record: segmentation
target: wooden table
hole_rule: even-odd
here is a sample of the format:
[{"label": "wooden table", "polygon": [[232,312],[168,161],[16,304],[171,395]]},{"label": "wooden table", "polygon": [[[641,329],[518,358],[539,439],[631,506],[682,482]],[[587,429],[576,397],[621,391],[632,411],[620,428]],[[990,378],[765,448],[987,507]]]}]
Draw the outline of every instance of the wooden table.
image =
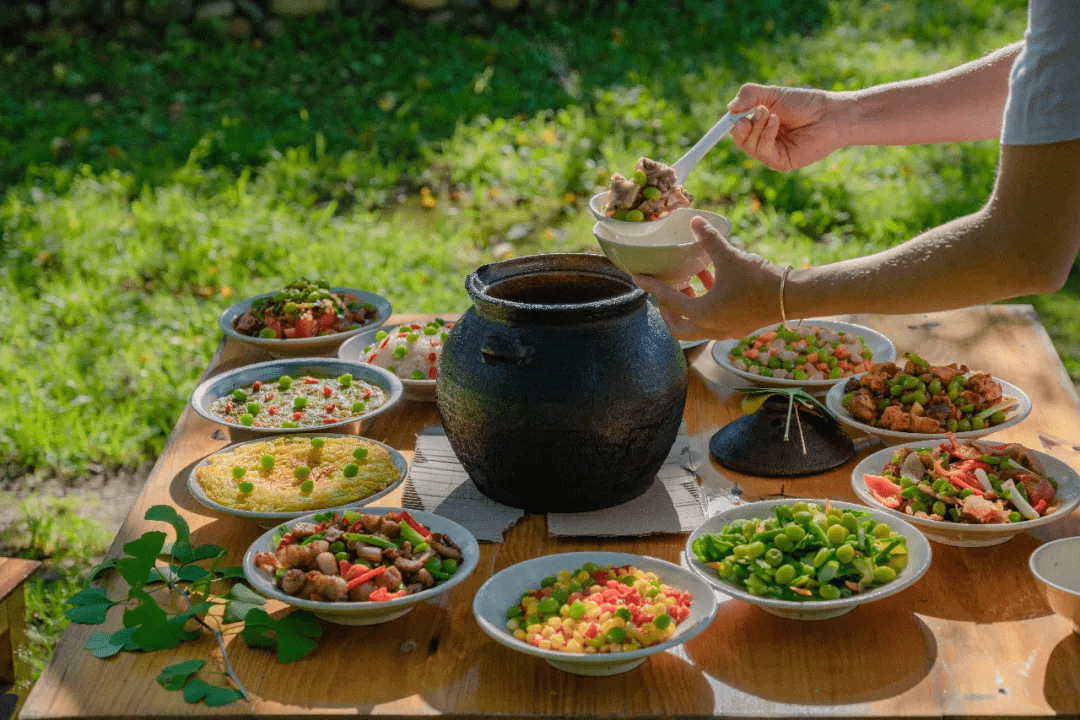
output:
[{"label": "wooden table", "polygon": [[[206,716],[215,713],[271,716],[377,714],[394,715],[636,717],[734,716],[1035,716],[1080,714],[1080,639],[1066,621],[1052,613],[1027,569],[1028,554],[1044,540],[1080,533],[1080,512],[1034,535],[1024,534],[999,547],[966,549],[934,544],[931,570],[912,588],[829,621],[803,622],[779,619],[739,600],[725,601],[709,629],[677,650],[659,654],[625,675],[600,679],[565,674],[537,659],[494,644],[480,631],[471,614],[471,597],[483,581],[501,568],[538,555],[575,550],[602,549],[648,554],[679,563],[685,535],[636,539],[558,539],[547,536],[543,516],[529,516],[506,533],[504,544],[482,545],[479,569],[461,586],[389,624],[364,627],[327,626],[319,648],[302,662],[280,666],[269,651],[250,649],[233,639],[228,652],[254,700],[217,710],[184,703],[179,693],[165,691],[153,680],[161,668],[181,660],[215,655],[210,637],[169,652],[125,653],[108,660],[96,660],[82,648],[89,634],[103,628],[71,625],[23,709],[21,718]],[[1080,400],[1031,306],[982,307],[923,316],[853,316],[849,319],[884,332],[902,350],[912,349],[931,360],[959,359],[1018,384],[1030,394],[1035,408],[1027,421],[996,436],[1040,448],[1039,432],[1080,444]],[[191,524],[194,542],[223,545],[235,564],[261,531],[255,525],[209,512],[189,497],[184,481],[193,463],[226,443],[214,439],[215,426],[186,410],[112,547],[112,553],[147,529],[162,527],[142,519],[147,506],[171,502]],[[704,457],[710,435],[740,413],[734,388],[743,383],[715,365],[706,345],[688,351],[692,361],[686,423]],[[819,476],[782,480],[741,476],[707,462],[701,476],[707,490],[738,485],[747,501],[781,494],[857,501],[849,486],[852,467],[871,447],[841,468]],[[432,404],[408,403],[377,420],[368,434],[401,450],[410,460],[417,430],[437,419]],[[245,346],[223,343],[212,360],[208,374],[264,358]],[[1080,468],[1080,453],[1061,446],[1053,453]],[[110,580],[112,598],[125,593],[122,581]],[[119,610],[112,610],[108,629],[119,627]]]}]

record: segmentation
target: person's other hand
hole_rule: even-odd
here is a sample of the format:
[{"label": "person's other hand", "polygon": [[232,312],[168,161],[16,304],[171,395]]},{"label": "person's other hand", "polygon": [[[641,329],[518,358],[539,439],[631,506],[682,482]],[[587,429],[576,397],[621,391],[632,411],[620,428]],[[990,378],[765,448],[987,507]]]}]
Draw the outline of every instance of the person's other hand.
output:
[{"label": "person's other hand", "polygon": [[740,112],[758,107],[753,116],[740,120],[730,132],[736,146],[772,169],[786,172],[814,163],[841,147],[837,133],[830,120],[828,111],[832,101],[830,94],[820,90],[744,84],[727,108],[732,112]]},{"label": "person's other hand", "polygon": [[741,250],[730,244],[720,232],[701,217],[695,217],[689,226],[713,261],[714,274],[710,276],[706,270],[698,276],[708,292],[699,296],[675,289],[647,276],[633,275],[634,283],[657,299],[661,314],[676,339],[691,340],[703,338],[723,339],[742,336],[778,318],[780,269],[761,256]]}]

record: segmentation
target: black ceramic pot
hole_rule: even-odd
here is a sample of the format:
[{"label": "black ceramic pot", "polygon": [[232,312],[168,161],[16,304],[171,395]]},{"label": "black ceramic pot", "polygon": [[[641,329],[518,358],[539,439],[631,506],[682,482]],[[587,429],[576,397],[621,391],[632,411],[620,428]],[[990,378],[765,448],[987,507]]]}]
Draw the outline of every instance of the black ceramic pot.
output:
[{"label": "black ceramic pot", "polygon": [[436,396],[437,408],[454,452],[480,491],[500,503],[536,512],[573,512],[607,508],[639,496],[649,488],[674,443],[682,417],[687,388],[687,366],[682,350],[642,291],[602,255],[556,254],[518,258],[483,266],[467,277],[466,287],[474,303],[451,332],[441,357]]}]

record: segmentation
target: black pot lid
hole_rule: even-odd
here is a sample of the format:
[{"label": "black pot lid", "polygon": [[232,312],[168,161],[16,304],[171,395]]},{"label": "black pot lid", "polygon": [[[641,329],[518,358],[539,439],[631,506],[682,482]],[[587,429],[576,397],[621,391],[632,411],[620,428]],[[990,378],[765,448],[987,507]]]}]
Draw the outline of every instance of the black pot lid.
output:
[{"label": "black pot lid", "polygon": [[[769,397],[758,411],[732,421],[713,435],[709,445],[712,456],[723,466],[744,474],[771,477],[794,477],[820,473],[842,465],[855,455],[854,444],[838,424],[809,411],[799,410],[798,421],[792,409],[789,437],[785,442],[784,437],[788,414],[788,399],[781,397]],[[802,436],[800,436],[798,424],[802,425]]]}]

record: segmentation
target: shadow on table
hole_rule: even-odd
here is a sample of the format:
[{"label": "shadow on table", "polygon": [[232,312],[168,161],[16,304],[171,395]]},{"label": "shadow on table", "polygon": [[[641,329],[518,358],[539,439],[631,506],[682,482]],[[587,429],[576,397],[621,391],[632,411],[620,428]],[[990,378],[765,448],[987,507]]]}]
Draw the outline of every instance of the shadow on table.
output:
[{"label": "shadow on table", "polygon": [[672,653],[658,653],[637,667],[622,674],[605,677],[587,677],[557,670],[540,658],[517,652],[501,645],[487,643],[468,674],[469,682],[463,685],[444,685],[435,693],[427,692],[423,698],[429,705],[446,714],[492,714],[519,715],[527,709],[529,715],[567,717],[581,715],[608,717],[622,717],[649,714],[668,716],[684,715],[709,716],[715,709],[715,697],[710,685],[699,669]]},{"label": "shadow on table", "polygon": [[1076,674],[1075,669],[1080,663],[1080,634],[1072,632],[1059,643],[1052,651],[1048,662],[1044,684],[1044,692],[1047,702],[1055,713],[1064,716],[1080,716],[1080,675]]},{"label": "shadow on table", "polygon": [[[802,621],[780,618],[738,599],[723,603],[710,629],[685,645],[688,656],[703,671],[725,685],[745,693],[779,703],[817,706],[865,703],[895,697],[916,685],[928,675],[936,660],[938,646],[931,631],[914,614],[901,594],[855,608],[850,613],[830,620]],[[855,635],[849,631],[853,624],[863,629]]]},{"label": "shadow on table", "polygon": [[[906,592],[915,597],[913,611],[923,616],[955,621],[978,623],[1005,622],[1033,619],[1053,614],[1028,568],[1028,558],[1041,541],[1028,533],[1022,533],[1002,544],[979,548],[956,547],[932,542],[933,563],[923,578]],[[1008,592],[982,592],[995,588],[1009,588]]]}]

